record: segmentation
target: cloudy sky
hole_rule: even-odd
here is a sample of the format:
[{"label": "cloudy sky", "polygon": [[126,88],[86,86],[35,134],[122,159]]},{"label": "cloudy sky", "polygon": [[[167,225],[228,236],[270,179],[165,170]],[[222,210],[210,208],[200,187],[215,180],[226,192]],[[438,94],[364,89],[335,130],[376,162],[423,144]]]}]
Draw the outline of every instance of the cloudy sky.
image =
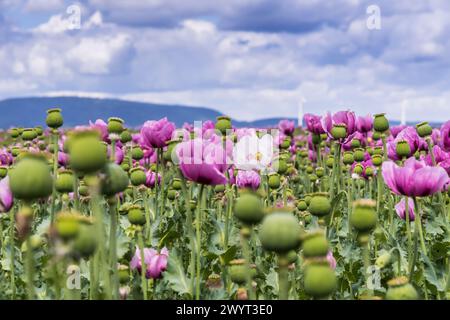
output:
[{"label": "cloudy sky", "polygon": [[[102,97],[115,97],[134,100],[207,106],[237,118],[248,120],[276,116],[296,116],[299,104],[303,101],[304,111],[317,113],[350,108],[360,113],[388,112],[392,118],[400,119],[402,106],[406,107],[408,120],[439,120],[450,118],[450,0],[373,0],[163,0],[89,0],[83,1],[47,0],[0,0],[0,98],[36,95],[78,95]],[[370,5],[376,5],[380,11],[380,28],[375,28],[377,13]],[[77,7],[81,12],[81,25],[77,27]],[[75,10],[67,10],[72,5],[76,5]]]}]

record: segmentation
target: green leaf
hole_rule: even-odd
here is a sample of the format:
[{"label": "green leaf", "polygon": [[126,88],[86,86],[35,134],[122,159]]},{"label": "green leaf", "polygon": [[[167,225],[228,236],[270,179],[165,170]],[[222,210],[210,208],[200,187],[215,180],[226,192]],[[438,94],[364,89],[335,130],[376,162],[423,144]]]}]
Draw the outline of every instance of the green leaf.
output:
[{"label": "green leaf", "polygon": [[266,277],[266,285],[272,288],[274,293],[277,294],[278,294],[279,290],[278,277],[278,273],[274,270],[276,269],[271,268],[269,272]]},{"label": "green leaf", "polygon": [[170,287],[180,295],[189,294],[191,297],[190,286],[191,280],[187,276],[184,270],[183,265],[178,255],[177,251],[174,248],[169,255],[168,265],[167,269],[164,274],[164,279],[168,282]]}]

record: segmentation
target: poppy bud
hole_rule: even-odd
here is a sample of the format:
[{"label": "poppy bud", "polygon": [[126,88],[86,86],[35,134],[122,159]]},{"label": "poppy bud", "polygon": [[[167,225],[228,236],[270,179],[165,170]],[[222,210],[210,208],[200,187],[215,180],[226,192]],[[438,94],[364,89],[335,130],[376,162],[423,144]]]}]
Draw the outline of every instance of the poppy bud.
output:
[{"label": "poppy bud", "polygon": [[29,233],[30,232],[34,214],[32,208],[27,206],[23,206],[17,213],[16,220],[16,225],[18,233],[18,238],[21,240],[25,239],[25,238]]},{"label": "poppy bud", "polygon": [[315,298],[324,298],[328,296],[333,293],[336,289],[337,285],[337,281],[336,276],[334,272],[331,268],[328,263],[314,263],[306,266],[304,274],[304,288],[306,293],[311,296]]},{"label": "poppy bud", "polygon": [[282,142],[280,145],[280,148],[283,149],[288,149],[290,147],[291,143],[291,139],[290,137],[286,137]]},{"label": "poppy bud", "polygon": [[0,179],[4,178],[4,176],[5,178],[8,172],[8,168],[5,166],[0,166]]},{"label": "poppy bud", "polygon": [[167,143],[167,149],[163,154],[163,159],[166,161],[175,161],[175,159],[172,159],[172,156],[177,157],[176,153],[173,152],[176,147],[179,143],[181,141],[177,140],[172,140],[168,142]]},{"label": "poppy bud", "polygon": [[275,159],[274,167],[277,168],[277,172],[280,174],[282,174],[286,173],[287,169],[287,165],[286,160],[280,157],[276,161]]},{"label": "poppy bud", "polygon": [[312,142],[315,146],[316,145],[320,144],[321,140],[321,136],[318,134],[312,134]]},{"label": "poppy bud", "polygon": [[318,217],[322,217],[328,215],[331,211],[331,203],[329,199],[328,198],[328,194],[326,193],[314,193],[312,197],[309,206],[309,212],[313,215]]},{"label": "poppy bud", "polygon": [[345,165],[349,165],[353,164],[355,160],[354,157],[353,153],[349,151],[345,151],[347,152],[344,152],[343,158],[343,162]]},{"label": "poppy bud", "polygon": [[144,169],[140,167],[136,167],[130,170],[130,179],[131,183],[135,186],[137,186],[145,184],[146,180],[146,175]]},{"label": "poppy bud", "polygon": [[237,200],[236,200],[234,208],[234,213],[235,217],[243,223],[247,225],[251,225],[259,223],[264,217],[264,207],[262,202],[259,196],[252,192],[243,192]]},{"label": "poppy bud", "polygon": [[354,150],[354,157],[355,161],[360,162],[364,161],[365,155],[365,150],[361,148],[358,148]]},{"label": "poppy bud", "polygon": [[359,163],[357,164],[356,164],[353,170],[354,173],[360,175],[363,173],[364,169],[364,167]]},{"label": "poppy bud", "polygon": [[375,201],[368,199],[362,199],[354,202],[354,206],[353,211],[350,217],[350,222],[353,228],[354,228],[359,232],[364,233],[368,232],[372,230],[376,227],[377,219],[377,213],[375,209],[376,205]]},{"label": "poppy bud", "polygon": [[272,189],[276,189],[280,187],[280,176],[276,173],[271,173],[273,174],[269,174],[268,183],[269,187]]},{"label": "poppy bud", "polygon": [[409,144],[406,140],[402,140],[398,142],[396,146],[396,151],[397,155],[401,158],[406,158],[410,156],[411,152],[411,148]]},{"label": "poppy bud", "polygon": [[389,287],[386,294],[386,300],[417,300],[419,297],[417,292],[415,288],[409,283],[407,278],[403,276],[391,280],[387,282]]},{"label": "poppy bud", "polygon": [[381,269],[387,266],[391,263],[392,259],[391,253],[387,252],[381,255],[376,259],[375,264],[377,267]]},{"label": "poppy bud", "polygon": [[364,172],[367,177],[372,177],[374,174],[374,169],[372,167],[368,166],[369,167],[366,167]]},{"label": "poppy bud", "polygon": [[118,165],[114,163],[107,163],[104,168],[103,171],[104,174],[102,179],[101,188],[102,193],[107,196],[112,196],[118,193],[122,192],[128,187],[129,181],[128,174]]},{"label": "poppy bud", "polygon": [[120,118],[114,117],[112,117],[108,119],[108,121],[107,128],[109,133],[120,134],[121,134],[124,129],[123,124],[124,124],[124,120]]},{"label": "poppy bud", "polygon": [[85,197],[89,195],[89,189],[87,185],[82,182],[80,182],[80,184],[78,188],[78,191],[79,195],[80,195]]},{"label": "poppy bud", "polygon": [[136,147],[133,147],[131,152],[132,158],[132,159],[137,161],[141,160],[144,156],[144,152],[143,151],[139,146],[134,146]]},{"label": "poppy bud", "polygon": [[347,126],[344,124],[336,124],[332,127],[331,132],[331,134],[334,139],[337,140],[346,138],[347,134]]},{"label": "poppy bud", "polygon": [[251,270],[248,270],[244,259],[238,259],[230,261],[229,271],[231,280],[235,283],[239,285],[246,283],[249,272],[251,273]]},{"label": "poppy bud", "polygon": [[136,225],[143,225],[146,223],[146,219],[145,214],[141,207],[137,205],[136,205],[129,207],[128,215],[128,219],[131,224]]},{"label": "poppy bud", "polygon": [[221,116],[217,117],[217,120],[215,124],[215,129],[219,130],[223,135],[225,135],[227,130],[233,129],[232,128],[231,120],[229,117],[225,116]]},{"label": "poppy bud", "polygon": [[315,172],[318,178],[322,178],[324,176],[325,172],[324,168],[320,167],[317,167]]},{"label": "poppy bud", "polygon": [[329,250],[329,245],[327,240],[324,234],[320,231],[316,232],[311,232],[307,234],[303,237],[302,248],[302,253],[305,258],[320,257],[326,256]]},{"label": "poppy bud", "polygon": [[30,200],[48,197],[52,193],[53,185],[53,181],[47,161],[42,156],[33,154],[25,154],[23,158],[19,161],[15,167],[9,171],[10,183],[10,187],[12,192],[17,199]]},{"label": "poppy bud", "polygon": [[361,147],[361,141],[357,139],[352,139],[351,144],[352,149],[359,148]]},{"label": "poppy bud", "polygon": [[74,179],[73,174],[71,170],[60,170],[57,175],[57,177],[55,183],[55,188],[58,192],[63,193],[68,193],[73,191],[74,183]]},{"label": "poppy bud", "polygon": [[424,138],[431,135],[433,130],[431,126],[430,126],[428,122],[422,122],[418,124],[417,123],[416,128],[417,132],[420,137]]},{"label": "poppy bud", "polygon": [[47,126],[51,128],[56,129],[62,126],[63,124],[63,119],[60,108],[55,108],[47,110],[47,114],[46,121]]},{"label": "poppy bud", "polygon": [[297,218],[289,212],[274,212],[274,213],[267,215],[264,219],[260,228],[259,236],[261,243],[265,250],[272,251],[279,253],[285,253],[298,247],[300,243],[300,234],[301,230]]},{"label": "poppy bud", "polygon": [[374,115],[374,130],[380,133],[382,133],[388,130],[389,128],[389,122],[384,113],[380,113],[382,114],[378,114]]},{"label": "poppy bud", "polygon": [[85,131],[76,133],[67,140],[69,140],[68,145],[69,150],[71,167],[76,171],[87,173],[92,173],[102,168],[105,164],[107,160],[107,151],[100,140],[97,132],[93,131]]}]

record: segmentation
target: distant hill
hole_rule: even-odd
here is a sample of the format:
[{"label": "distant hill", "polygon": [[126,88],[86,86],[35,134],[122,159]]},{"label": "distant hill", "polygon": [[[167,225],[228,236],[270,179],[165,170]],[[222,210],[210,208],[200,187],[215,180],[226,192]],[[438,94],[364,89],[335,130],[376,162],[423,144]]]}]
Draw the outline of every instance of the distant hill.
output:
[{"label": "distant hill", "polygon": [[[0,101],[0,128],[9,128],[13,126],[31,127],[39,125],[45,125],[46,110],[50,108],[57,107],[61,108],[65,121],[64,126],[71,127],[76,125],[87,124],[89,120],[94,121],[99,118],[106,120],[110,117],[119,117],[125,120],[126,125],[132,127],[137,127],[143,124],[147,120],[152,120],[166,117],[180,126],[185,122],[213,120],[222,114],[217,111],[203,107],[197,107],[178,105],[169,105],[137,102],[115,99],[104,99],[73,97],[26,97],[24,98],[13,98]],[[261,127],[275,126],[281,118],[271,118],[249,122],[233,120],[234,125],[238,127],[250,126]]]}]

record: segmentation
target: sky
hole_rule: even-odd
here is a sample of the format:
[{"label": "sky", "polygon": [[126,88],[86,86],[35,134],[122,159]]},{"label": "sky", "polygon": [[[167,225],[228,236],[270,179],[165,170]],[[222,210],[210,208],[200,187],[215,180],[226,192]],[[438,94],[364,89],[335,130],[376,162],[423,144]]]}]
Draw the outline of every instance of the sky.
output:
[{"label": "sky", "polygon": [[304,112],[321,113],[351,108],[359,114],[387,112],[391,118],[400,119],[403,113],[408,121],[417,120],[441,121],[450,118],[450,0],[372,0],[160,0],[92,0],[78,1],[52,0],[0,0],[0,99],[22,96],[52,96],[69,95],[118,98],[139,101],[211,107],[240,120],[252,120],[270,117],[297,117],[300,104]]}]

